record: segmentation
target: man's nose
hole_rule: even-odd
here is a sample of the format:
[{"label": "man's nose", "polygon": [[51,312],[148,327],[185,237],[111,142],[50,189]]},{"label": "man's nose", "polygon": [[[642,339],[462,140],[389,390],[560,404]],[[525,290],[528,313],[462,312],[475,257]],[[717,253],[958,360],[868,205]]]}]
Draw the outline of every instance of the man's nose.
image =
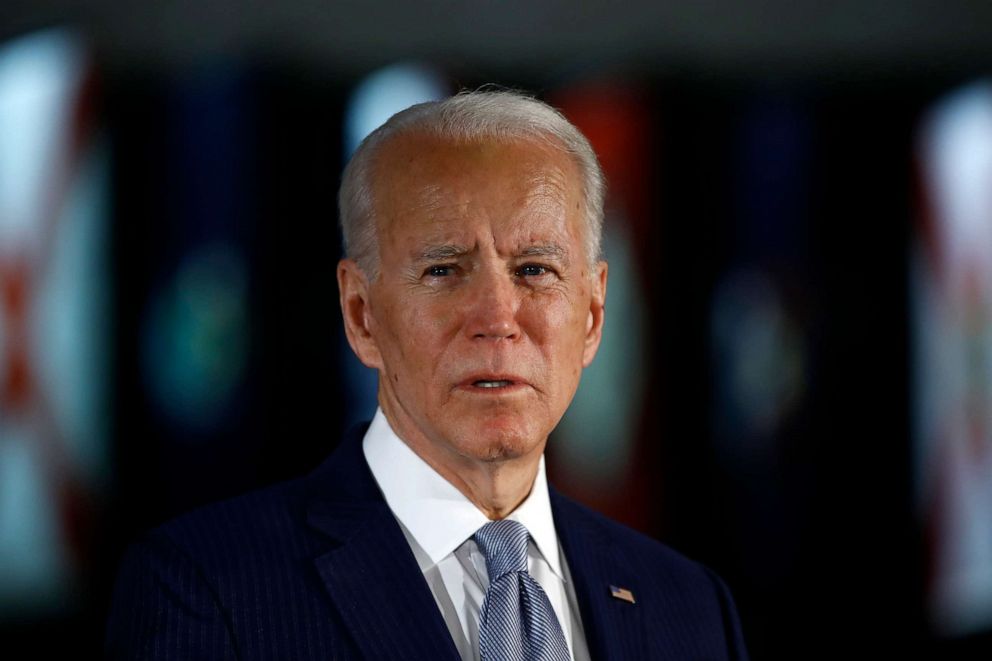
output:
[{"label": "man's nose", "polygon": [[520,333],[517,317],[519,302],[515,284],[510,276],[506,274],[489,273],[491,274],[479,274],[472,286],[473,294],[466,326],[467,333],[474,339],[516,339]]}]

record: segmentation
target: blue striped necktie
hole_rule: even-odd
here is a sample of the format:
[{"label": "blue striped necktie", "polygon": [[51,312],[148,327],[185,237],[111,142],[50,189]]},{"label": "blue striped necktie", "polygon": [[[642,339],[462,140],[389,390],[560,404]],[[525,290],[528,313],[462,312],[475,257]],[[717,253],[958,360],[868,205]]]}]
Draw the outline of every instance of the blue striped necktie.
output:
[{"label": "blue striped necktie", "polygon": [[486,661],[569,661],[570,655],[561,627],[545,592],[529,574],[527,568],[527,550],[529,534],[526,528],[518,522],[504,519],[486,524],[476,532],[474,538],[485,557],[490,584],[481,608],[479,633],[481,660]]}]

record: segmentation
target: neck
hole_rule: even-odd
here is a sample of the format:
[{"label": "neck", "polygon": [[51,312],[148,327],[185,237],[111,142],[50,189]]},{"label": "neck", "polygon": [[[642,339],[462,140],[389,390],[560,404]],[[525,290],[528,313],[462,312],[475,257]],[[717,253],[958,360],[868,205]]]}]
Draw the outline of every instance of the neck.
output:
[{"label": "neck", "polygon": [[402,418],[392,415],[388,406],[383,406],[383,411],[394,433],[422,459],[451,484],[491,520],[503,519],[514,511],[529,495],[535,481],[546,441],[537,444],[527,452],[498,458],[476,457],[466,452],[461,452],[452,444],[433,441],[416,427],[402,424]]},{"label": "neck", "polygon": [[447,466],[432,462],[431,457],[426,457],[418,452],[439,474],[452,484],[491,520],[503,519],[515,510],[527,497],[531,492],[537,473],[540,455],[534,460],[520,458],[495,462],[477,462],[467,461],[462,470],[451,471]]}]

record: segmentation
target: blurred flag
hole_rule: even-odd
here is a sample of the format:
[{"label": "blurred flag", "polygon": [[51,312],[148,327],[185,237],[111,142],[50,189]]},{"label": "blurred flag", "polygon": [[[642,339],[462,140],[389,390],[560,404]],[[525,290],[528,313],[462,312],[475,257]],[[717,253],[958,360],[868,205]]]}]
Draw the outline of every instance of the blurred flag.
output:
[{"label": "blurred flag", "polygon": [[918,501],[927,534],[930,565],[929,608],[935,630],[942,635],[963,635],[992,629],[992,82],[984,81],[960,90],[938,103],[923,121],[918,137],[918,158],[924,203],[912,263],[915,341],[915,428]]},{"label": "blurred flag", "polygon": [[0,46],[0,615],[40,614],[71,607],[71,594],[85,564],[91,520],[108,473],[109,385],[108,209],[107,151],[91,120],[93,73],[85,43],[72,31],[55,29],[23,36]]}]

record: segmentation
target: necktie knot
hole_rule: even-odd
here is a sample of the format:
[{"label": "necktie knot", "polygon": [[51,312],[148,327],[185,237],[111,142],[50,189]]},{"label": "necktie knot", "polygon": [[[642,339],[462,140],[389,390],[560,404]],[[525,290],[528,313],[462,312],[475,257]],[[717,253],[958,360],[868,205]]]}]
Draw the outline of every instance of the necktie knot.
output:
[{"label": "necktie knot", "polygon": [[474,538],[485,558],[490,582],[491,584],[509,572],[527,572],[527,552],[529,533],[525,526],[516,521],[504,519],[489,522],[475,533]]},{"label": "necktie knot", "polygon": [[480,656],[483,661],[569,661],[568,645],[546,593],[527,571],[527,549],[530,535],[525,526],[515,521],[505,519],[488,523],[475,533],[475,540],[485,557],[490,583],[480,614],[479,632]]}]

